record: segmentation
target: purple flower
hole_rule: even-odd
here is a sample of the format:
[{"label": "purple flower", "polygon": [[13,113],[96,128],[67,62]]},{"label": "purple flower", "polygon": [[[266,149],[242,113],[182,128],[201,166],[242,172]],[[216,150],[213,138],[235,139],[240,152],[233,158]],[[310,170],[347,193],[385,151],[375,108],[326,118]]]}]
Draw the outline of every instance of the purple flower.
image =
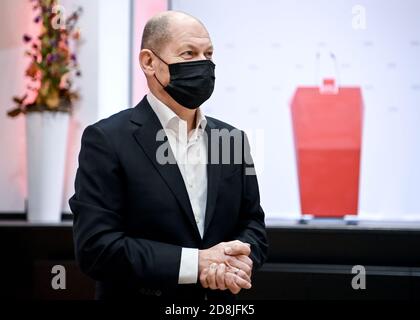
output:
[{"label": "purple flower", "polygon": [[56,61],[58,57],[57,56],[56,54],[49,54],[47,57],[47,61],[48,63],[52,63]]},{"label": "purple flower", "polygon": [[72,61],[75,61],[73,62],[77,61],[77,58],[75,54],[71,54],[71,57],[70,57]]},{"label": "purple flower", "polygon": [[32,37],[26,34],[23,36],[23,41],[26,43],[30,42],[32,39]]}]

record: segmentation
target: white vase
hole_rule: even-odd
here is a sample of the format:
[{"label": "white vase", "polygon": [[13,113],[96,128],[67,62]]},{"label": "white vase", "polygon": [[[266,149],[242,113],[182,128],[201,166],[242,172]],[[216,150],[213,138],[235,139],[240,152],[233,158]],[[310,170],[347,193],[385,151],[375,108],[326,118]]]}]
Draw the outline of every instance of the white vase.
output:
[{"label": "white vase", "polygon": [[32,222],[47,223],[56,223],[61,221],[64,185],[65,165],[69,120],[69,114],[62,112],[28,112],[26,116],[27,152],[28,174],[28,221]]}]

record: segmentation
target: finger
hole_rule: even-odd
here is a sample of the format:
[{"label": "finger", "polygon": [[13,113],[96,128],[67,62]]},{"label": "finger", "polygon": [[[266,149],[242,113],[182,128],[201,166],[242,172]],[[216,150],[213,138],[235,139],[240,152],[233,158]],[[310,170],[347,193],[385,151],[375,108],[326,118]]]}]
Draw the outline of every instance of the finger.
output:
[{"label": "finger", "polygon": [[217,288],[223,291],[224,290],[226,290],[225,281],[225,273],[226,267],[223,263],[219,265],[216,272],[216,282]]},{"label": "finger", "polygon": [[215,263],[211,264],[208,273],[207,278],[207,282],[209,286],[209,288],[213,290],[217,289],[216,281],[215,277],[216,273],[217,265],[218,264]]},{"label": "finger", "polygon": [[250,252],[251,252],[250,247],[250,246],[242,242],[238,241],[234,241],[226,243],[225,248],[225,254],[230,255],[244,255],[249,256]]},{"label": "finger", "polygon": [[239,276],[237,275],[235,275],[234,280],[235,278],[235,283],[241,288],[246,289],[250,289],[252,287],[251,283],[245,280]]},{"label": "finger", "polygon": [[234,274],[240,277],[246,281],[250,283],[251,283],[251,277],[243,271],[236,268],[228,268],[226,271]]},{"label": "finger", "polygon": [[206,268],[201,272],[200,277],[200,282],[203,287],[204,288],[208,288],[209,286],[207,281],[207,277],[209,269],[207,268]]},{"label": "finger", "polygon": [[227,272],[225,275],[225,279],[227,288],[234,294],[238,294],[239,293],[241,289],[236,283],[234,277],[235,276],[233,273]]},{"label": "finger", "polygon": [[242,270],[249,276],[251,276],[251,274],[252,270],[250,266],[236,258],[237,257],[229,257],[226,263],[229,267],[236,268]]},{"label": "finger", "polygon": [[236,258],[245,263],[249,266],[250,266],[251,270],[253,267],[253,261],[247,256],[243,255],[239,255],[237,256],[236,257]]}]

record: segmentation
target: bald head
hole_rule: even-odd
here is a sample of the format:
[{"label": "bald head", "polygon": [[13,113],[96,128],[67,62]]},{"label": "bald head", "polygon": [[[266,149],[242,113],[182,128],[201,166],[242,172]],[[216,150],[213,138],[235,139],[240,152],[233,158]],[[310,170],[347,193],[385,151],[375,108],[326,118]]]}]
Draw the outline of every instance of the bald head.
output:
[{"label": "bald head", "polygon": [[159,100],[172,107],[182,113],[185,108],[177,103],[164,89],[169,83],[171,76],[169,70],[169,65],[184,62],[204,60],[212,60],[213,52],[213,46],[208,32],[205,27],[199,20],[192,16],[182,12],[172,11],[167,11],[158,14],[151,18],[147,23],[144,30],[139,58],[139,63],[146,77],[149,89]]},{"label": "bald head", "polygon": [[172,30],[177,27],[181,27],[188,24],[200,24],[203,29],[207,32],[207,31],[201,21],[194,17],[188,14],[182,12],[176,11],[166,11],[157,14],[147,21],[143,33],[141,45],[141,49],[147,49],[159,52],[164,48],[165,44],[169,43],[172,39]]}]

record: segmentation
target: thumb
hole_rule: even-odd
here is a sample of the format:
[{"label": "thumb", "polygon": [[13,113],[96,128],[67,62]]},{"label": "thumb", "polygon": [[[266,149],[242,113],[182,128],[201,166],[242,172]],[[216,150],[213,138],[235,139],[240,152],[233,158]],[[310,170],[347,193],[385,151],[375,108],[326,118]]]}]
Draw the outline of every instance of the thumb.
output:
[{"label": "thumb", "polygon": [[237,243],[230,245],[226,246],[224,250],[225,254],[230,255],[244,255],[249,256],[250,252],[251,252],[250,248],[250,244],[246,243],[243,243],[239,242],[241,243]]},{"label": "thumb", "polygon": [[226,252],[224,253],[228,255],[232,254],[232,248],[230,247],[226,247],[224,251]]}]

